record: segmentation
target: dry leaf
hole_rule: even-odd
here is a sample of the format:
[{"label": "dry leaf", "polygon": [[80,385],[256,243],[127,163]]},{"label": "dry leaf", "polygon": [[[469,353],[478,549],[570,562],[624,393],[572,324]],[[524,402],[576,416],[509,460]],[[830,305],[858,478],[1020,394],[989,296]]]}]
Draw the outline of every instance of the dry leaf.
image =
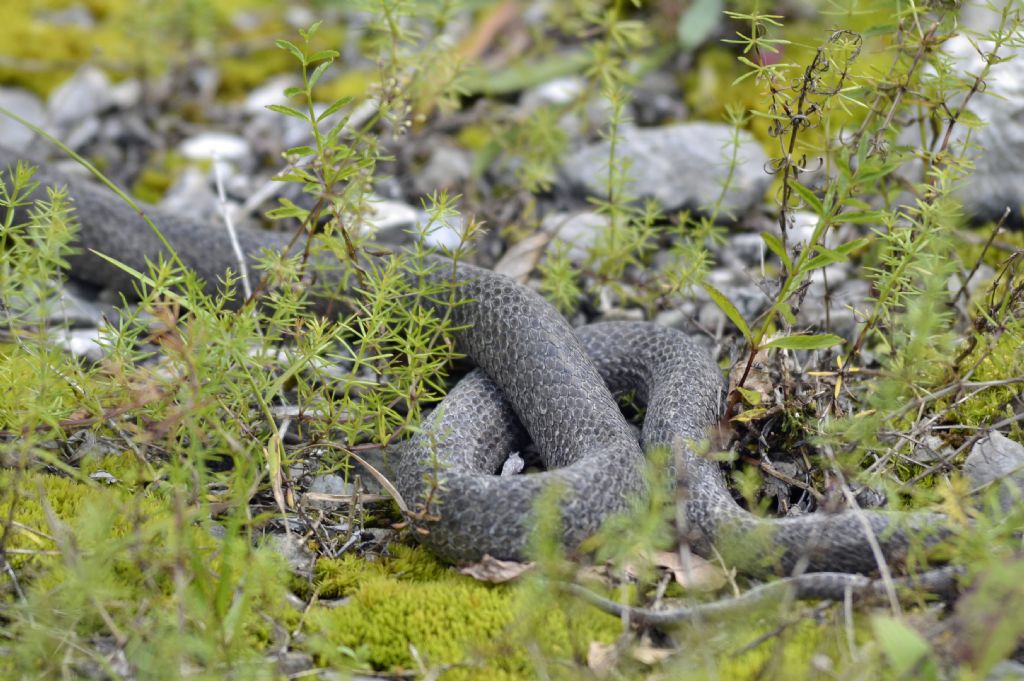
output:
[{"label": "dry leaf", "polygon": [[634,659],[645,665],[651,666],[657,664],[673,655],[675,651],[667,648],[658,648],[648,645],[639,645],[631,649],[631,654]]},{"label": "dry leaf", "polygon": [[607,565],[586,565],[577,569],[576,576],[576,581],[581,583],[594,582],[608,586],[609,588],[613,585]]},{"label": "dry leaf", "polygon": [[678,552],[658,552],[653,557],[653,563],[658,567],[672,572],[675,581],[685,589],[706,592],[714,591],[722,587],[726,582],[726,577],[720,567],[695,555],[690,554],[685,563]]},{"label": "dry leaf", "polygon": [[504,255],[494,267],[494,271],[504,274],[519,282],[525,282],[529,275],[535,268],[547,244],[550,240],[550,235],[542,232],[537,232],[511,246]]},{"label": "dry leaf", "polygon": [[478,581],[496,584],[505,583],[516,579],[533,567],[533,562],[523,563],[496,559],[487,554],[479,562],[459,568],[461,574],[472,577]]},{"label": "dry leaf", "polygon": [[588,668],[592,671],[600,678],[605,677],[612,670],[618,659],[618,650],[614,644],[606,644],[598,642],[590,642],[587,655],[587,662]]}]

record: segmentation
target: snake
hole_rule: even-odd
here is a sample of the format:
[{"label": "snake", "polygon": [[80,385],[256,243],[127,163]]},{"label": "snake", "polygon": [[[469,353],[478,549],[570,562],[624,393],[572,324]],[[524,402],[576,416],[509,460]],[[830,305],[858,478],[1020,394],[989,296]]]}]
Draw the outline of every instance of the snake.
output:
[{"label": "snake", "polygon": [[[478,367],[456,384],[426,419],[417,433],[398,447],[391,475],[420,541],[441,558],[453,563],[470,563],[485,558],[527,560],[547,497],[555,517],[554,533],[569,551],[578,548],[612,517],[629,511],[652,493],[648,460],[663,461],[663,475],[674,485],[680,535],[695,552],[749,574],[815,572],[870,574],[886,564],[903,562],[918,536],[931,543],[944,534],[945,518],[938,513],[856,509],[767,518],[748,511],[732,496],[722,464],[699,447],[722,415],[726,388],[722,372],[703,343],[676,329],[645,322],[604,322],[573,328],[561,313],[530,287],[485,268],[434,256],[430,268],[408,275],[411,284],[451,284],[458,292],[459,304],[438,300],[420,301],[440,314],[450,314],[454,346]],[[151,218],[176,256],[200,276],[212,292],[228,268],[239,270],[229,231],[214,219],[207,223],[142,203],[139,211],[98,183],[62,172],[30,155],[0,147],[0,170],[24,160],[37,166],[35,198],[45,198],[45,186],[67,187],[78,226],[67,268],[71,278],[131,294],[136,283],[132,275],[96,254],[101,253],[138,272],[171,253],[141,215]],[[296,251],[291,234],[237,226],[235,239],[251,269],[262,249]],[[505,458],[530,440],[538,453],[542,470],[518,475],[500,475]],[[645,412],[639,436],[624,416],[616,397],[629,391]],[[345,263],[316,263],[341,282]]]}]

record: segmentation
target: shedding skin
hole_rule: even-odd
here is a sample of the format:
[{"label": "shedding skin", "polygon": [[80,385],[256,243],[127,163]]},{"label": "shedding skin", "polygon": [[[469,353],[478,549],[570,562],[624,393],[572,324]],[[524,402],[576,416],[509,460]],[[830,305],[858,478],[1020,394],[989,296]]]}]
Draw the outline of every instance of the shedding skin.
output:
[{"label": "shedding skin", "polygon": [[[441,557],[452,562],[472,562],[485,556],[520,560],[526,558],[538,498],[556,487],[561,511],[562,541],[571,549],[593,534],[610,515],[624,510],[646,492],[644,451],[667,446],[686,522],[686,535],[696,552],[712,558],[719,554],[745,574],[808,572],[869,573],[877,570],[879,561],[868,540],[873,537],[885,561],[899,562],[906,554],[913,535],[922,533],[933,542],[947,531],[944,517],[936,514],[856,511],[775,519],[756,517],[735,502],[720,466],[694,449],[720,417],[725,388],[721,372],[701,345],[679,331],[647,323],[600,323],[574,330],[556,310],[532,290],[489,270],[438,258],[427,281],[455,283],[466,302],[450,309],[441,302],[429,303],[464,328],[453,333],[456,346],[480,368],[457,385],[424,424],[422,432],[398,448],[393,480],[411,509],[424,511],[409,520],[426,531],[415,536]],[[42,167],[37,177],[42,186],[67,185],[80,226],[69,271],[72,278],[132,293],[132,277],[91,253],[97,250],[140,271],[167,252],[139,214],[104,187]],[[220,224],[201,224],[147,205],[143,211],[156,223],[177,255],[213,289],[228,268],[238,269],[228,235]],[[528,436],[539,449],[545,472],[505,477],[496,475],[509,451],[522,445]],[[261,249],[288,250],[290,235],[238,228],[237,237],[250,268]],[[633,390],[647,409],[640,443],[622,415],[611,393]],[[0,169],[33,158],[0,147]],[[341,266],[320,261],[317,268],[331,281],[345,281]]]}]

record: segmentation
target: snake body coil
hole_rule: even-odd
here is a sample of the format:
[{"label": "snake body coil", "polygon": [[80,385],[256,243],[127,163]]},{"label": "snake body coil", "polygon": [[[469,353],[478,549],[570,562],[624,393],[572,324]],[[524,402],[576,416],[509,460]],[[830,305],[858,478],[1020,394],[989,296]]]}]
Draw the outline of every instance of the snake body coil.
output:
[{"label": "snake body coil", "polygon": [[[522,559],[532,530],[532,513],[539,496],[553,485],[560,486],[563,541],[571,548],[593,533],[610,514],[623,510],[645,490],[644,450],[666,445],[673,452],[689,539],[701,554],[713,548],[739,569],[749,572],[790,571],[799,566],[812,571],[870,572],[880,559],[898,560],[909,547],[909,531],[941,526],[941,515],[876,512],[818,513],[801,517],[769,520],[752,516],[733,500],[719,464],[695,453],[690,445],[706,437],[706,430],[720,416],[723,388],[720,370],[700,346],[678,331],[645,323],[597,324],[574,331],[560,314],[533,291],[489,270],[462,264],[435,268],[431,277],[457,283],[466,302],[448,310],[461,330],[454,333],[455,345],[481,368],[454,388],[395,464],[395,483],[411,506],[435,490],[437,503],[426,509],[437,516],[420,539],[444,559],[469,562],[488,554],[498,558]],[[165,251],[161,242],[134,210],[105,189],[43,169],[37,177],[45,185],[67,185],[81,226],[75,245],[81,251],[69,259],[71,277],[130,292],[132,277],[89,252],[95,249],[141,272]],[[235,262],[227,231],[217,224],[201,224],[146,206],[146,211],[180,258],[212,287]],[[541,453],[546,472],[506,477],[496,475],[508,450],[518,445],[524,428]],[[635,390],[647,409],[640,446],[609,391]],[[260,249],[288,249],[286,235],[240,228],[237,238],[251,266]],[[9,167],[25,155],[0,148],[0,168]],[[882,554],[872,551],[870,537]]]}]

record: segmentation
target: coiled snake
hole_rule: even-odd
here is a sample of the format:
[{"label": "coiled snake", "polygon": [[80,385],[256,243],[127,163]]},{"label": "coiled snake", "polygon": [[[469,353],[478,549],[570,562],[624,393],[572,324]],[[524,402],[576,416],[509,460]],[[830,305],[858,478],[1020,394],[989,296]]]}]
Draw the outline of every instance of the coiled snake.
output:
[{"label": "coiled snake", "polygon": [[[724,389],[721,372],[701,346],[676,330],[645,323],[605,323],[574,330],[556,310],[533,291],[486,269],[461,264],[437,267],[428,276],[457,283],[467,303],[452,307],[455,346],[481,367],[455,387],[404,450],[394,470],[395,484],[409,502],[422,499],[437,476],[436,500],[425,533],[416,535],[440,556],[453,562],[473,561],[487,554],[497,558],[522,559],[530,537],[534,505],[543,491],[559,485],[563,543],[572,548],[596,531],[607,516],[625,509],[645,491],[644,450],[666,446],[674,458],[687,536],[700,554],[714,550],[743,572],[789,572],[799,566],[811,571],[870,572],[879,564],[868,538],[872,536],[885,560],[900,560],[914,531],[941,527],[942,516],[924,513],[857,512],[821,513],[782,519],[764,519],[748,513],[733,500],[719,464],[698,454],[691,445],[705,438],[708,427],[719,419]],[[110,192],[91,183],[44,169],[37,176],[43,185],[67,185],[81,226],[75,244],[80,251],[69,258],[71,277],[131,292],[131,277],[88,251],[97,250],[141,272],[164,251],[161,242],[135,211]],[[147,206],[146,213],[159,227],[178,257],[212,286],[228,267],[237,268],[227,231],[219,224],[202,224]],[[524,428],[541,453],[546,472],[513,476],[497,476],[507,452],[521,442]],[[237,239],[251,266],[260,249],[287,249],[289,236],[240,228]],[[634,390],[647,408],[640,444],[619,409],[611,391]],[[0,168],[12,167],[24,155],[0,148]]]}]

